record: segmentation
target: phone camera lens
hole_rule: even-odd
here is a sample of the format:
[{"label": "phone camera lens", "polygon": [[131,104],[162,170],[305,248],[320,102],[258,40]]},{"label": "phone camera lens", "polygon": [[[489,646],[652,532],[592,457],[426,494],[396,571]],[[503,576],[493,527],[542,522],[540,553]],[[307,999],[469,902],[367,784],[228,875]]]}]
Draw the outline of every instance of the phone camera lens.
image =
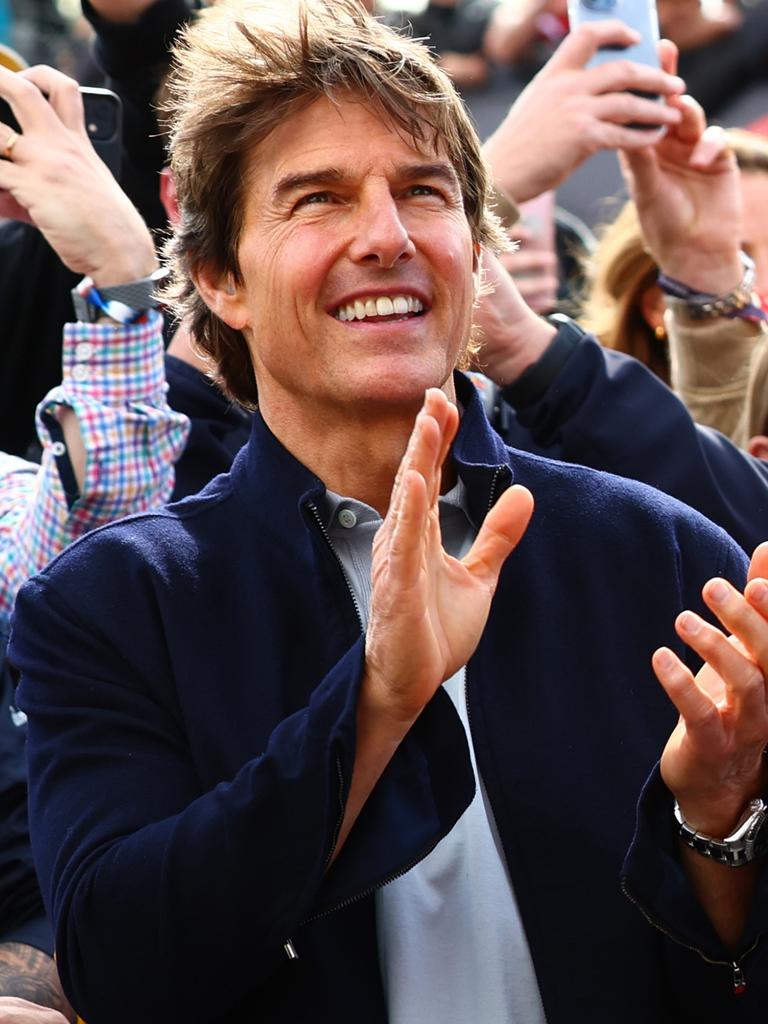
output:
[{"label": "phone camera lens", "polygon": [[581,0],[584,7],[590,10],[601,13],[608,13],[614,11],[617,5],[617,0]]}]

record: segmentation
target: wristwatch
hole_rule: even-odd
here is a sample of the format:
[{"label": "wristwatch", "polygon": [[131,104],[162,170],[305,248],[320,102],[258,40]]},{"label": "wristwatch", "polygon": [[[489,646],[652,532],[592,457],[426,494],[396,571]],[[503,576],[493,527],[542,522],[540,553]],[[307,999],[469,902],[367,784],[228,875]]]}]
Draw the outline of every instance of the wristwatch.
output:
[{"label": "wristwatch", "polygon": [[168,268],[159,268],[146,277],[130,282],[98,289],[90,277],[85,277],[71,292],[74,309],[77,319],[84,322],[93,323],[105,316],[124,324],[134,323],[144,315],[147,310],[156,308],[161,304],[155,293],[155,289],[168,275]]},{"label": "wristwatch", "polygon": [[719,863],[733,867],[743,866],[768,853],[768,806],[760,797],[750,802],[744,815],[733,833],[724,839],[720,840],[704,835],[692,829],[684,819],[677,801],[674,806],[674,814],[679,827],[679,836],[682,841],[697,852]]}]

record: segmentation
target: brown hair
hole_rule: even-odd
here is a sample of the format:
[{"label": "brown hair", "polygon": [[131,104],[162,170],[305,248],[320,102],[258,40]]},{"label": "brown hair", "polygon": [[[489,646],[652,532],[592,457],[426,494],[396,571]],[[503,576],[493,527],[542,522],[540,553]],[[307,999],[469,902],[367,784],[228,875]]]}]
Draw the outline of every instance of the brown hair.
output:
[{"label": "brown hair", "polygon": [[192,282],[198,268],[206,265],[241,282],[237,254],[242,220],[245,157],[287,117],[320,97],[336,98],[351,93],[380,108],[393,126],[419,148],[442,149],[459,177],[465,211],[474,241],[501,250],[506,242],[497,220],[488,208],[489,182],[476,133],[454,88],[423,45],[399,35],[368,15],[355,0],[223,0],[187,28],[174,53],[175,64],[169,83],[170,154],[181,214],[181,221],[166,249],[173,276],[166,295],[180,315],[186,316],[199,345],[218,367],[218,381],[231,397],[252,408],[258,399],[251,361],[244,336],[221,321],[204,303]]}]

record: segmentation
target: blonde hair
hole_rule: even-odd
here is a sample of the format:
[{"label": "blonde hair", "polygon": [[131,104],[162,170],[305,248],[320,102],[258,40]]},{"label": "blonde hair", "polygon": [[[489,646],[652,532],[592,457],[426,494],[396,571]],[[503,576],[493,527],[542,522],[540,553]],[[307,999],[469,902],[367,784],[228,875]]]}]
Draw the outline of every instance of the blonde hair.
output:
[{"label": "blonde hair", "polygon": [[173,277],[166,294],[180,316],[186,316],[198,343],[218,368],[218,382],[231,397],[251,408],[258,396],[249,353],[242,333],[229,327],[206,306],[192,281],[198,269],[205,265],[241,283],[237,256],[244,201],[244,171],[246,159],[274,128],[321,96],[335,100],[351,94],[380,109],[395,129],[419,148],[443,151],[459,177],[465,212],[475,242],[499,251],[506,243],[497,218],[488,210],[489,182],[476,133],[454,88],[423,45],[399,35],[370,16],[353,0],[226,0],[206,10],[184,33],[174,52],[174,67],[168,83],[171,165],[180,206],[181,221],[166,249]]},{"label": "blonde hair", "polygon": [[580,319],[583,326],[594,334],[605,347],[630,354],[646,365],[664,381],[669,384],[669,365],[666,341],[657,339],[645,319],[641,306],[642,294],[656,283],[658,268],[646,248],[634,203],[629,201],[622,209],[614,221],[605,228],[587,267],[588,290]]}]

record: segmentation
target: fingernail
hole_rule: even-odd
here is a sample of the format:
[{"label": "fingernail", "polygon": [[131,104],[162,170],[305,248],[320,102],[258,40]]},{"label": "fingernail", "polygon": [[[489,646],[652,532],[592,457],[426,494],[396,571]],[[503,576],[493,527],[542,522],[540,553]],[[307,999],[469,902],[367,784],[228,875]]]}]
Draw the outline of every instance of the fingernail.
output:
[{"label": "fingernail", "polygon": [[672,670],[675,664],[674,658],[668,648],[660,648],[656,654],[656,659],[658,667],[663,671],[667,672]]},{"label": "fingernail", "polygon": [[749,591],[750,597],[762,603],[768,598],[768,585],[764,579],[754,579],[749,586]]},{"label": "fingernail", "polygon": [[707,596],[714,604],[721,604],[725,602],[728,596],[728,589],[724,582],[720,580],[715,580],[707,587]]},{"label": "fingernail", "polygon": [[691,613],[685,611],[678,620],[678,625],[681,630],[689,635],[693,636],[700,632],[701,624],[698,618]]}]

